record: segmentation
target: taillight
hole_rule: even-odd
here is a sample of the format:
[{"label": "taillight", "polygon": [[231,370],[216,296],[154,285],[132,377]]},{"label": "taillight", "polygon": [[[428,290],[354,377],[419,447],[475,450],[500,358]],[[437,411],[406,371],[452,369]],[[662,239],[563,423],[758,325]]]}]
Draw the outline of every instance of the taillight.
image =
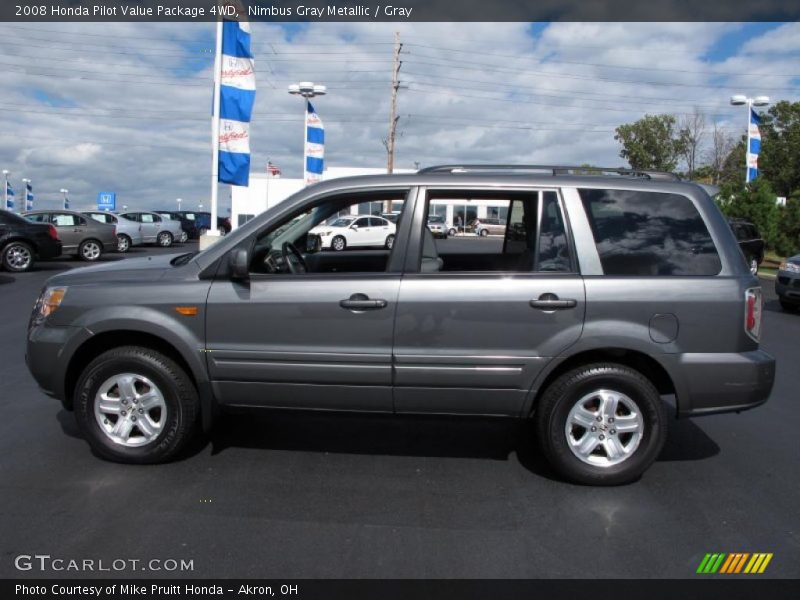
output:
[{"label": "taillight", "polygon": [[763,302],[762,291],[760,287],[750,288],[745,291],[745,330],[748,335],[758,343],[760,336]]},{"label": "taillight", "polygon": [[51,238],[52,239],[57,241],[59,238],[58,239],[58,234],[56,228],[51,224],[49,225],[48,226],[48,233]]}]

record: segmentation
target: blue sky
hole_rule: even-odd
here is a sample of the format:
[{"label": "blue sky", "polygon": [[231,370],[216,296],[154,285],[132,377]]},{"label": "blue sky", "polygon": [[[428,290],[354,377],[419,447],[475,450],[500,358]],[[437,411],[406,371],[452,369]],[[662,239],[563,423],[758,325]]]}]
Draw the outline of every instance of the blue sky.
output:
[{"label": "blue sky", "polygon": [[[397,167],[457,161],[622,164],[613,128],[648,114],[669,113],[679,118],[700,109],[708,122],[735,138],[742,133],[744,116],[727,102],[732,93],[767,94],[775,99],[800,100],[800,26],[795,24],[661,23],[311,23],[295,24],[252,24],[258,88],[251,138],[253,171],[263,172],[268,159],[282,167],[286,176],[300,175],[303,103],[285,92],[290,83],[307,80],[327,85],[330,93],[314,102],[326,126],[326,160],[330,166],[385,166],[385,140],[389,118],[389,85],[394,31],[399,30],[403,44]],[[54,23],[0,24],[4,85],[0,91],[0,111],[5,117],[0,143],[0,166],[11,171],[11,183],[19,190],[23,176],[33,180],[39,206],[57,206],[61,187],[69,188],[74,206],[92,207],[100,190],[116,191],[121,203],[142,208],[170,207],[180,196],[184,207],[206,202],[209,195],[211,75],[214,24]],[[225,206],[229,194],[224,188],[219,194]]]}]

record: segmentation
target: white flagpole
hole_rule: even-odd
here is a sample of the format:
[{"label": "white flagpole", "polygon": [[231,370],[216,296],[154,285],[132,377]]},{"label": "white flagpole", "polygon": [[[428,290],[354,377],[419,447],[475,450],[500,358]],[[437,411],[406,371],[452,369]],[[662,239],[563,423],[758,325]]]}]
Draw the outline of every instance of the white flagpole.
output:
[{"label": "white flagpole", "polygon": [[223,22],[221,18],[217,23],[216,36],[216,45],[214,69],[213,113],[212,120],[212,166],[211,189],[211,220],[208,233],[213,236],[217,236],[218,188],[219,167],[218,163],[219,155],[220,117],[220,96],[222,53]]}]

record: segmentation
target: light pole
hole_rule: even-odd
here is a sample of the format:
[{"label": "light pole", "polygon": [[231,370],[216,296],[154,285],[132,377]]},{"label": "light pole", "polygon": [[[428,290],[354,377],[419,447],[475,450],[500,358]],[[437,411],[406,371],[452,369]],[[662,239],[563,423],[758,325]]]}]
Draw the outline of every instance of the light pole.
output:
[{"label": "light pole", "polygon": [[303,118],[303,127],[304,131],[303,140],[303,156],[302,177],[305,184],[307,165],[307,131],[308,105],[311,98],[327,94],[327,88],[323,85],[318,85],[308,81],[288,86],[288,92],[293,95],[302,96],[305,100]]},{"label": "light pole", "polygon": [[63,202],[64,206],[62,207],[66,210],[69,209],[68,194],[68,189],[64,188],[61,188],[60,191],[64,196]]},{"label": "light pole", "polygon": [[[747,133],[745,165],[746,173],[745,182],[750,184],[750,169],[751,167],[749,158],[751,154],[758,155],[759,152],[751,153],[751,115],[753,106],[765,106],[769,104],[770,100],[768,96],[758,96],[751,98],[744,95],[732,95],[729,102],[734,106],[747,105]],[[757,169],[757,164],[753,168]]]},{"label": "light pole", "polygon": [[3,198],[4,198],[3,205],[3,210],[8,210],[8,175],[10,174],[10,170],[4,169],[3,168],[2,173],[4,177],[4,181]]},{"label": "light pole", "polygon": [[28,187],[32,180],[29,178],[24,178],[22,179],[24,191],[24,211],[32,210],[32,206],[28,207]]},{"label": "light pole", "polygon": [[181,204],[182,200],[181,198],[177,198],[176,203],[177,201],[178,212],[180,212],[181,208]]}]

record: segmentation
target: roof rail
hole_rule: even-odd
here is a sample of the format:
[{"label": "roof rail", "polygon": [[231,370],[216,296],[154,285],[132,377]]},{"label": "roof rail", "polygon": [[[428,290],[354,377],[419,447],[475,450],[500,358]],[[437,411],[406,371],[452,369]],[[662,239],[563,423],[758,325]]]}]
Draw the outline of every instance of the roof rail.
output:
[{"label": "roof rail", "polygon": [[591,166],[530,165],[494,164],[481,165],[477,164],[453,164],[449,165],[438,165],[419,169],[418,174],[449,173],[453,174],[462,173],[483,173],[503,171],[532,172],[539,172],[553,176],[564,175],[612,175],[676,181],[680,179],[676,174],[662,171],[654,171],[620,168],[615,167],[611,168]]}]

